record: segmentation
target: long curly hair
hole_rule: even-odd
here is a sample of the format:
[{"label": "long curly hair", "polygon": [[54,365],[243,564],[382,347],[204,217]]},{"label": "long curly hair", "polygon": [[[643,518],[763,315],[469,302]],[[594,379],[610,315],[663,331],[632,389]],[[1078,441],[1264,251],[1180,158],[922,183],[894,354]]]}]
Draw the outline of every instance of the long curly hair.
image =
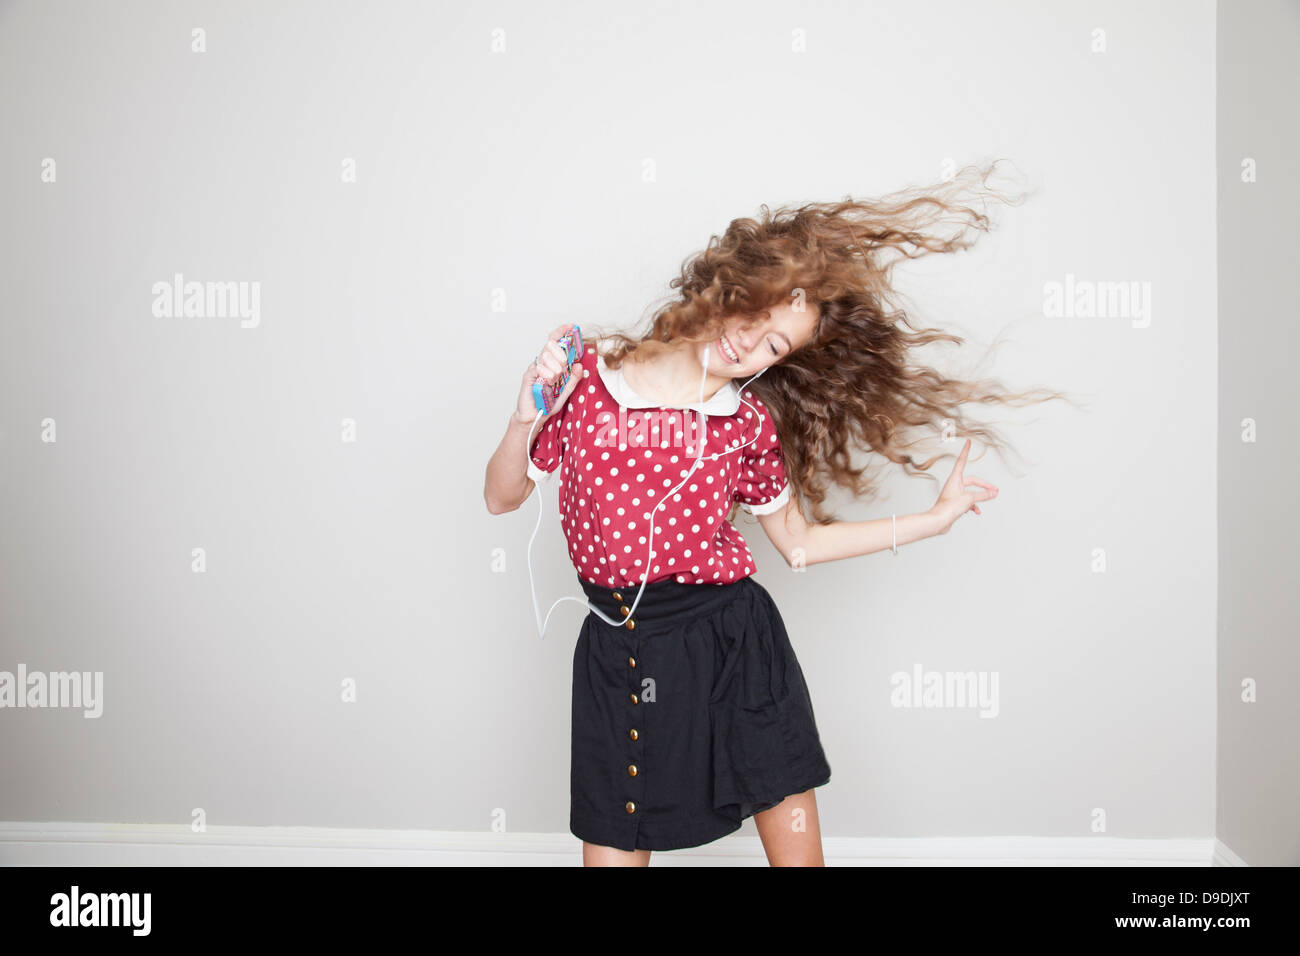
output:
[{"label": "long curly hair", "polygon": [[960,407],[968,403],[1024,405],[1064,396],[1042,389],[1010,394],[995,382],[954,379],[915,361],[914,349],[940,340],[962,345],[963,338],[935,328],[914,328],[890,280],[893,268],[900,260],[966,249],[991,225],[987,214],[959,200],[978,180],[977,199],[992,196],[1016,206],[1018,201],[986,186],[999,161],[986,166],[966,166],[947,181],[928,188],[911,187],[880,198],[761,208],[761,217],[733,219],[722,237],[712,236],[705,250],[689,256],[669,287],[678,291],[654,311],[648,331],[638,337],[595,329],[606,366],[617,369],[634,351],[646,358],[688,342],[713,342],[727,317],[737,315],[746,321],[785,301],[798,311],[815,302],[820,314],[813,337],[747,386],[767,405],[779,437],[792,494],[804,514],[820,525],[837,520],[824,504],[830,483],[850,489],[855,497],[874,498],[878,489],[866,466],[854,467],[853,452],[872,451],[903,467],[909,475],[936,478],[925,473],[943,454],[919,462],[907,450],[934,432],[944,437],[973,437],[1002,452],[1007,446],[992,427],[969,420]]}]

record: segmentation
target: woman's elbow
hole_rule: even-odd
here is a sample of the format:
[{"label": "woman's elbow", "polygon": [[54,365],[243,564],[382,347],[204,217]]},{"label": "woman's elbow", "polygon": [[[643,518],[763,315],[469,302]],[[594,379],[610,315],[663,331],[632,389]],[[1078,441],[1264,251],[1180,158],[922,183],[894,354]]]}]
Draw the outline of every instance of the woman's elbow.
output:
[{"label": "woman's elbow", "polygon": [[518,510],[531,493],[534,483],[531,479],[526,479],[526,486],[521,498],[512,503],[502,501],[493,497],[485,487],[484,494],[485,503],[490,514],[501,514],[508,513]]},{"label": "woman's elbow", "polygon": [[509,512],[516,509],[510,507],[506,507],[504,503],[497,500],[485,486],[484,493],[484,500],[489,513],[495,515]]}]

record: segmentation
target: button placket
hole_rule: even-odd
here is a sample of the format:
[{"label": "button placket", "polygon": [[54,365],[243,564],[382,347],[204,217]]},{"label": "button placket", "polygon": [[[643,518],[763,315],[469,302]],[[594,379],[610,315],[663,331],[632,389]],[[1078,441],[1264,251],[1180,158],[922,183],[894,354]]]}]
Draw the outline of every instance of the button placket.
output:
[{"label": "button placket", "polygon": [[623,771],[627,776],[627,790],[628,798],[624,805],[627,815],[635,815],[642,807],[644,771],[640,764],[641,734],[637,728],[641,703],[639,693],[639,641],[633,641],[626,659],[626,664],[630,687],[628,707],[632,713],[628,731],[629,742],[626,747],[627,760]]}]

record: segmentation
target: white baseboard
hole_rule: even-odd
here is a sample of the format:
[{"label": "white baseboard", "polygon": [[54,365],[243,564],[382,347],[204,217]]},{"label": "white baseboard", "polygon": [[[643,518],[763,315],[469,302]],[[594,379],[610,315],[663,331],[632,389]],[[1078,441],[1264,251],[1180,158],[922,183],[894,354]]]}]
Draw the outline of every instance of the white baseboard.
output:
[{"label": "white baseboard", "polygon": [[[567,832],[554,834],[273,827],[211,826],[201,834],[182,824],[0,822],[0,866],[221,866],[225,865],[512,866],[581,866],[581,842]],[[963,865],[1156,866],[1241,866],[1248,865],[1216,839],[1167,839],[991,837],[969,838],[822,838],[827,866],[959,866]],[[733,834],[702,847],[652,853],[653,866],[767,866],[759,837]]]},{"label": "white baseboard", "polygon": [[1251,865],[1235,853],[1221,841],[1216,839],[1214,843],[1212,866],[1221,867],[1242,867]]}]

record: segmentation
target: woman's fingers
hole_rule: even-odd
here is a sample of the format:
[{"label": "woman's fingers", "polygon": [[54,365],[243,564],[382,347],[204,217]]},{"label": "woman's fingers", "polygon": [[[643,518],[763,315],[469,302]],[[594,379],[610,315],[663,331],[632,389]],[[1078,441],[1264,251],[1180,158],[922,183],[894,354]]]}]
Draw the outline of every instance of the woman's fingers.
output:
[{"label": "woman's fingers", "polygon": [[945,484],[945,489],[952,487],[961,487],[965,481],[970,481],[963,474],[963,470],[970,447],[970,440],[968,437],[965,442],[961,451]]},{"label": "woman's fingers", "polygon": [[[554,342],[550,342],[539,358],[538,366],[542,373],[543,378],[549,385],[563,370],[567,363],[567,357],[557,357],[552,348],[558,349]],[[562,351],[560,356],[565,356]]]},{"label": "woman's fingers", "polygon": [[[555,339],[572,329],[572,324],[564,324],[551,331],[551,337],[545,344],[536,361],[537,377],[548,386],[553,385],[568,367],[568,353]],[[575,362],[568,381],[556,399],[554,407],[559,408],[575,388],[586,372],[579,363]]]},{"label": "woman's fingers", "polygon": [[[974,476],[963,476],[963,482],[965,486],[973,486],[983,489],[983,493],[975,493],[974,500],[988,500],[997,496],[999,489],[992,483]],[[965,488],[963,490],[969,494],[973,494]]]},{"label": "woman's fingers", "polygon": [[585,368],[580,365],[575,363],[575,364],[569,379],[564,388],[561,396],[566,396],[576,389],[578,383],[585,375]]},{"label": "woman's fingers", "polygon": [[550,354],[555,357],[561,370],[567,366],[568,358],[567,352],[555,341],[548,341],[547,348]]},{"label": "woman's fingers", "polygon": [[559,344],[556,340],[571,329],[571,325],[567,324],[556,327],[552,332],[539,356],[537,364],[543,375],[544,380],[550,383],[568,367],[568,353]]}]

